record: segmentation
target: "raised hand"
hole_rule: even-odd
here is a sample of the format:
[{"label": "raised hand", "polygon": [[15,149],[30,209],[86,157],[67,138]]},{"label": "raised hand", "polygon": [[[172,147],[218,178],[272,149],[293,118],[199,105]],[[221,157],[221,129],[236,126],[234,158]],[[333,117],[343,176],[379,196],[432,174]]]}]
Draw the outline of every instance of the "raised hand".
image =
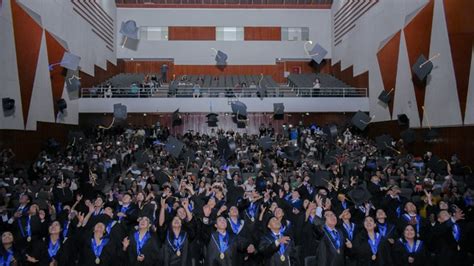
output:
[{"label": "raised hand", "polygon": [[130,241],[128,237],[125,237],[122,242],[123,250],[125,251],[128,247],[130,243]]},{"label": "raised hand", "polygon": [[345,244],[347,248],[351,249],[353,247],[352,242],[348,239],[347,238]]},{"label": "raised hand", "polygon": [[462,209],[458,208],[460,207],[455,207],[455,211],[453,215],[454,220],[456,221],[463,220],[465,218],[465,214],[463,213]]},{"label": "raised hand", "polygon": [[253,244],[250,244],[247,248],[247,253],[251,254],[255,252],[255,248]]},{"label": "raised hand", "polygon": [[288,236],[283,236],[279,239],[279,243],[282,244],[286,244],[284,245],[288,244],[289,240],[290,242],[290,237]]}]

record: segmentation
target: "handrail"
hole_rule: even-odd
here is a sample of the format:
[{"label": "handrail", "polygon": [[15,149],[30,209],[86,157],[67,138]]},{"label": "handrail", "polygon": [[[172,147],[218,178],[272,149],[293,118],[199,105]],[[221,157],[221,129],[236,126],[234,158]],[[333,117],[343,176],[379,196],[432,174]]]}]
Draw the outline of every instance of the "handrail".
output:
[{"label": "handrail", "polygon": [[159,98],[182,97],[197,97],[201,98],[218,97],[242,97],[246,98],[255,97],[341,97],[367,97],[367,88],[339,87],[323,87],[318,89],[314,88],[292,87],[267,87],[265,95],[261,95],[256,88],[244,87],[246,88],[218,87],[197,88],[190,86],[179,86],[176,88],[161,87],[153,88],[132,88],[128,87],[118,88],[81,88],[81,98]]}]

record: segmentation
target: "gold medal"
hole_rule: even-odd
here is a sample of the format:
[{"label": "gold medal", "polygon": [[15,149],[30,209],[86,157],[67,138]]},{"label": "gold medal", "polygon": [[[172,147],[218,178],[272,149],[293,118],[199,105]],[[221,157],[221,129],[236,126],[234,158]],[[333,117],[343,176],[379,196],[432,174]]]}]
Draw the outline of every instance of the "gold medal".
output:
[{"label": "gold medal", "polygon": [[374,255],[376,254],[372,255],[372,260],[375,261],[376,259],[376,255]]},{"label": "gold medal", "polygon": [[284,262],[286,258],[284,257],[286,256],[282,255],[281,254],[280,259],[283,263]]},{"label": "gold medal", "polygon": [[95,262],[96,264],[100,264],[100,258],[98,257],[96,257]]},{"label": "gold medal", "polygon": [[176,253],[176,254],[178,257],[181,256],[181,253],[179,249]]},{"label": "gold medal", "polygon": [[461,249],[460,245],[458,245],[457,248],[458,251],[462,250]]},{"label": "gold medal", "polygon": [[340,253],[340,249],[338,249],[336,250],[339,255]]},{"label": "gold medal", "polygon": [[251,221],[254,222],[255,220],[254,216],[253,218],[252,216]]},{"label": "gold medal", "polygon": [[27,238],[27,242],[31,242],[32,239],[31,236],[28,236]]},{"label": "gold medal", "polygon": [[220,253],[220,259],[222,259],[222,261],[225,257],[224,253]]}]

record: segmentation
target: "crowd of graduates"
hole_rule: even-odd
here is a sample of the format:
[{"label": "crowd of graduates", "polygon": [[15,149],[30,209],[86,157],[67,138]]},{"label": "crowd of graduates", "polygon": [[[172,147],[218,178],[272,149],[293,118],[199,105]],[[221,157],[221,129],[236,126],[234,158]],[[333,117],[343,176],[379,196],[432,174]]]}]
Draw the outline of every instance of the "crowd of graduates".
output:
[{"label": "crowd of graduates", "polygon": [[272,129],[261,128],[260,135],[249,135],[220,130],[210,135],[189,132],[181,136],[169,136],[169,131],[154,128],[94,129],[69,141],[66,147],[42,152],[32,164],[20,168],[11,149],[1,152],[0,185],[0,205],[2,244],[0,251],[0,265],[167,265],[185,266],[190,265],[322,265],[327,266],[350,265],[451,265],[473,265],[474,244],[473,225],[473,181],[469,169],[455,156],[445,161],[426,151],[410,155],[397,143],[381,148],[372,140],[346,132],[339,136],[329,136],[310,128],[300,127],[296,139],[290,141],[287,134],[278,134]]}]

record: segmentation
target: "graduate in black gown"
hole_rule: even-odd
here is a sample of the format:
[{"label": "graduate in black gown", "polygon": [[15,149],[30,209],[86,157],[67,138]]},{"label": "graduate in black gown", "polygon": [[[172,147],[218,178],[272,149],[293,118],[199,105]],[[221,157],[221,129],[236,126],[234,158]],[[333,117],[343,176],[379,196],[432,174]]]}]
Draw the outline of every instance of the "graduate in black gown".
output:
[{"label": "graduate in black gown", "polygon": [[14,265],[18,265],[21,261],[22,257],[21,259],[20,255],[14,246],[14,238],[13,234],[9,231],[5,231],[2,235],[2,245],[0,249],[0,265],[9,265],[7,266]]},{"label": "graduate in black gown", "polygon": [[237,237],[238,241],[243,243],[244,248],[243,252],[239,252],[237,264],[240,265],[246,264],[247,266],[257,264],[257,258],[255,258],[257,251],[254,245],[257,245],[258,241],[259,234],[255,230],[253,231],[250,230],[251,228],[247,222],[239,217],[239,209],[235,206],[231,206],[229,209],[227,221],[228,221],[228,231],[232,233]]},{"label": "graduate in black gown", "polygon": [[417,208],[415,204],[411,201],[406,201],[404,208],[404,212],[398,220],[398,231],[401,233],[407,224],[413,224],[416,230],[417,238],[424,240],[429,233],[430,228],[428,223],[426,219],[422,218],[417,212]]},{"label": "graduate in black gown", "polygon": [[[316,254],[317,266],[341,266],[345,265],[345,257],[346,255],[350,256],[353,245],[349,239],[345,238],[343,232],[336,228],[337,222],[337,218],[332,210],[326,210],[324,213],[324,221],[323,223],[320,217],[318,222],[314,225],[314,231],[318,234],[320,241]],[[319,203],[317,208],[321,208]]]},{"label": "graduate in black gown", "polygon": [[[355,224],[355,223],[351,221],[351,213],[349,209],[345,209],[340,215],[339,218],[341,222],[339,226],[338,226],[341,232],[342,231],[345,238],[352,242],[357,236],[361,230],[361,225],[359,224]],[[356,265],[356,259],[347,255],[346,256],[346,266],[355,265]]]},{"label": "graduate in black gown", "polygon": [[122,265],[133,266],[140,265],[149,266],[158,265],[159,250],[155,234],[150,230],[151,224],[149,217],[139,217],[138,229],[136,230],[129,236],[122,241],[123,249],[122,249],[125,253]]},{"label": "graduate in black gown", "polygon": [[395,225],[387,221],[387,216],[384,210],[382,209],[377,209],[376,213],[376,217],[377,229],[380,234],[387,239],[387,241],[391,244],[389,245],[393,245],[398,237],[398,233]]},{"label": "graduate in black gown", "polygon": [[[192,264],[189,250],[190,242],[195,238],[195,231],[190,222],[193,220],[193,216],[189,209],[189,202],[187,199],[182,201],[183,206],[179,208],[176,216],[167,224],[165,220],[166,200],[165,198],[161,198],[161,206],[159,218],[159,238],[162,244],[161,255],[162,265],[167,266],[184,266]],[[184,211],[186,213],[182,216],[179,214]]]},{"label": "graduate in black gown", "polygon": [[432,265],[429,254],[427,248],[422,240],[416,238],[415,226],[409,224],[405,228],[403,233],[403,237],[399,238],[394,245],[393,254],[393,259],[394,265],[401,266],[423,266]]},{"label": "graduate in black gown", "polygon": [[210,206],[206,205],[203,208],[204,217],[203,220],[203,224],[201,232],[201,237],[206,246],[204,265],[209,266],[221,265],[226,266],[237,265],[238,252],[244,250],[244,245],[234,234],[227,231],[227,220],[222,216],[218,216],[214,226],[216,230],[212,230],[212,222],[209,221],[211,210]]},{"label": "graduate in black gown", "polygon": [[51,266],[66,265],[71,262],[70,254],[73,240],[72,242],[69,238],[64,239],[62,238],[61,229],[61,225],[59,221],[53,221],[50,225],[48,229],[49,235],[43,240],[34,243],[34,246],[28,254],[31,257],[35,257],[38,261],[38,265],[49,265]]},{"label": "graduate in black gown", "polygon": [[393,265],[388,241],[379,233],[376,230],[376,225],[375,220],[371,216],[367,216],[364,220],[364,230],[357,237],[354,242],[354,255],[356,258],[357,264],[355,265],[362,266],[368,265],[373,266],[388,266]]},{"label": "graduate in black gown", "polygon": [[[93,228],[93,232],[91,236],[88,229],[82,228],[77,231],[77,236],[76,241],[80,241],[77,246],[81,248],[81,254],[79,257],[79,265],[82,266],[101,265],[104,266],[115,266],[116,264],[114,258],[118,257],[118,251],[114,248],[116,247],[106,236],[106,231],[105,226],[102,222],[98,222]],[[78,226],[83,227],[83,223],[84,219],[83,214],[78,214],[79,221]]]},{"label": "graduate in black gown", "polygon": [[273,216],[269,218],[267,224],[268,232],[261,238],[258,249],[264,258],[264,265],[268,266],[299,265],[298,258],[297,254],[295,249],[294,240],[290,238],[283,228],[281,223],[279,219]]},{"label": "graduate in black gown", "polygon": [[466,253],[466,247],[473,241],[467,238],[472,231],[472,223],[462,223],[464,215],[461,209],[455,207],[455,212],[451,215],[448,211],[444,210],[440,211],[438,215],[438,224],[433,228],[430,242],[434,245],[434,252],[435,254],[434,265],[444,265],[457,266],[472,265],[467,258]]}]

